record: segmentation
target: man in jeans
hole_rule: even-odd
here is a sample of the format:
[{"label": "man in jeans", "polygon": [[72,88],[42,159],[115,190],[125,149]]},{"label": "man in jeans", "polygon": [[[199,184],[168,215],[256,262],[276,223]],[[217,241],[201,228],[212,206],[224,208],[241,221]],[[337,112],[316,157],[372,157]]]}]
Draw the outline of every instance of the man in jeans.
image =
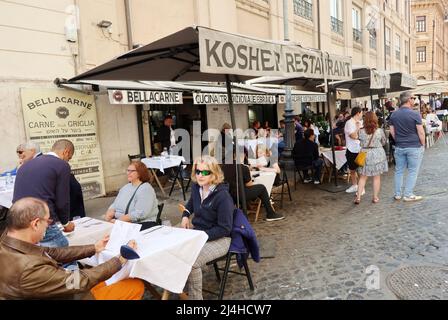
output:
[{"label": "man in jeans", "polygon": [[70,221],[70,167],[68,162],[72,157],[74,153],[74,146],[72,142],[66,139],[62,139],[55,142],[50,152],[44,155],[35,158],[22,165],[18,171],[14,188],[13,203],[25,197],[33,197],[45,201],[49,207],[51,218],[54,221],[49,226],[41,243],[42,246],[49,247],[64,247],[68,246],[68,241],[61,231],[58,222],[61,224],[64,232],[70,232],[74,231],[75,225]]},{"label": "man in jeans", "polygon": [[415,99],[409,91],[401,93],[400,97],[401,107],[392,114],[390,121],[390,132],[395,141],[395,153],[394,153],[396,165],[395,176],[395,200],[402,200],[402,194],[403,176],[406,166],[408,169],[408,176],[404,187],[403,198],[404,201],[417,201],[423,198],[413,193],[424,151],[425,141],[425,134],[420,114],[412,109]]}]

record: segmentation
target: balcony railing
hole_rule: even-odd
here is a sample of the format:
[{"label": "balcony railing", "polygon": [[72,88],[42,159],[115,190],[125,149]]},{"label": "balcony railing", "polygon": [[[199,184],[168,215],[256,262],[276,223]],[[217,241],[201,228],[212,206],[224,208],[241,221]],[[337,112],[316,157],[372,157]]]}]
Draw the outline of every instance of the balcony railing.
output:
[{"label": "balcony railing", "polygon": [[305,0],[295,0],[293,1],[294,7],[294,14],[302,17],[311,21],[313,20],[313,4]]},{"label": "balcony railing", "polygon": [[358,29],[354,28],[353,29],[353,41],[361,44],[362,42],[362,31]]},{"label": "balcony railing", "polygon": [[341,35],[344,35],[343,26],[343,21],[336,19],[338,18],[332,17],[331,18],[331,29],[332,31]]}]

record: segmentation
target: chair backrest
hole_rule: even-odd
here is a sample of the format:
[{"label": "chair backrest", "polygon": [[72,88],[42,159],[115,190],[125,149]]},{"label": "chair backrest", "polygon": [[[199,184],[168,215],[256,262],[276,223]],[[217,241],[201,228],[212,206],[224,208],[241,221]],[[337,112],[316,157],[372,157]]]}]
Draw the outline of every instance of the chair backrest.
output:
[{"label": "chair backrest", "polygon": [[157,215],[156,222],[159,226],[160,225],[162,224],[161,215],[164,207],[164,203],[162,203],[158,205],[158,213]]},{"label": "chair backrest", "polygon": [[132,161],[140,160],[146,157],[146,155],[144,154],[140,154],[132,155],[128,154],[128,158],[131,164]]}]

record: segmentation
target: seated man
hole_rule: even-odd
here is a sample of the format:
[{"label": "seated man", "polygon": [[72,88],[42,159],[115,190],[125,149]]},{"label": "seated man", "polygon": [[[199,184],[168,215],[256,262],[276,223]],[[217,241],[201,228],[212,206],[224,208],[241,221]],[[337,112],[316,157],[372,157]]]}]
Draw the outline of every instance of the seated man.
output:
[{"label": "seated man", "polygon": [[[319,156],[319,152],[318,145],[314,141],[315,138],[313,129],[307,129],[304,133],[304,139],[295,143],[293,150],[293,158],[295,162],[296,167],[304,167],[313,166],[314,170],[314,184],[320,184],[320,176],[323,164],[323,160]],[[309,176],[308,170],[303,170],[304,179],[304,183],[308,183],[312,181]]]},{"label": "seated man", "polygon": [[[62,299],[73,298],[75,294],[89,294],[98,300],[140,300],[144,292],[144,285],[142,281],[137,279],[126,279],[106,287],[104,281],[120,270],[127,260],[121,256],[115,257],[104,263],[93,268],[73,271],[68,271],[57,265],[89,257],[103,251],[108,241],[108,236],[93,245],[58,248],[41,247],[36,244],[42,240],[48,226],[51,222],[49,209],[46,203],[38,199],[27,197],[16,201],[9,211],[7,218],[7,230],[0,240],[0,300],[5,299]],[[135,240],[127,244],[136,249]]]}]

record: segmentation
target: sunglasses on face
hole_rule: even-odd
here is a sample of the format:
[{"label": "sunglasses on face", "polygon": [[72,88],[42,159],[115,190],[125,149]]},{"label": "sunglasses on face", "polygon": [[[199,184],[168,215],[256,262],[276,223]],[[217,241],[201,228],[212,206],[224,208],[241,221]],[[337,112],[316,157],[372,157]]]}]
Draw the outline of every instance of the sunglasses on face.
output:
[{"label": "sunglasses on face", "polygon": [[20,150],[15,152],[20,155],[24,153],[24,151]]},{"label": "sunglasses on face", "polygon": [[209,170],[197,170],[195,171],[196,175],[209,176],[211,173],[211,171]]}]

